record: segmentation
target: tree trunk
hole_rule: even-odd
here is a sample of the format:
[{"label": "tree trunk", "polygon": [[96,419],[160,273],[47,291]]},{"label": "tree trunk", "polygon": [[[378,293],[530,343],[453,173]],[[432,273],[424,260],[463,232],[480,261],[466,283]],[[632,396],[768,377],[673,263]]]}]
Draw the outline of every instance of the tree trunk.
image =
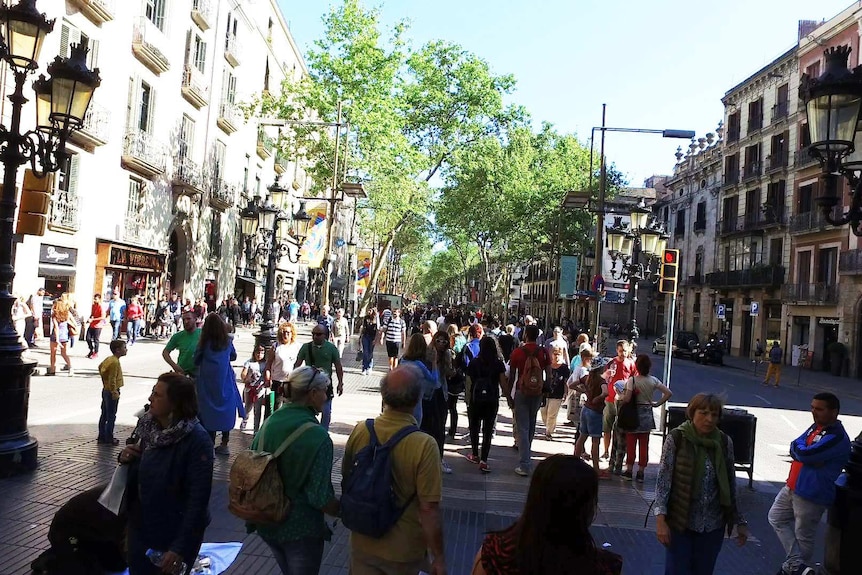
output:
[{"label": "tree trunk", "polygon": [[359,303],[359,311],[360,317],[365,315],[372,300],[375,295],[375,291],[371,286],[375,286],[386,263],[381,255],[385,253],[388,254],[397,233],[404,224],[400,224],[388,234],[384,243],[383,243],[379,252],[380,256],[373,260],[372,263],[367,289]]}]

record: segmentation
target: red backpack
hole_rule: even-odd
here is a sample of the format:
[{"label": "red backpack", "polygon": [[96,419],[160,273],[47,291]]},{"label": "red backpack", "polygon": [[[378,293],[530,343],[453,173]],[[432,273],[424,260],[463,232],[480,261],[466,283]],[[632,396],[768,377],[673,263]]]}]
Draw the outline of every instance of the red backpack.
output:
[{"label": "red backpack", "polygon": [[518,388],[523,395],[528,396],[541,396],[544,388],[544,372],[539,361],[538,356],[540,349],[537,345],[535,350],[532,354],[525,349],[526,357],[524,364],[519,373]]}]

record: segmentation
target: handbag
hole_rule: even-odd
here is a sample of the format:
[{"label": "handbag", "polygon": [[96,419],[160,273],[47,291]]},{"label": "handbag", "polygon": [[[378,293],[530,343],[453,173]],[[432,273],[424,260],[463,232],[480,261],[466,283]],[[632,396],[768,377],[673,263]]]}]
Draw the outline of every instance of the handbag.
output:
[{"label": "handbag", "polygon": [[[636,386],[628,402],[620,402],[617,413],[617,427],[624,431],[635,431],[639,426],[639,416],[637,403],[636,399],[639,392]],[[632,376],[631,380],[634,386],[634,380]]]},{"label": "handbag", "polygon": [[73,321],[72,321],[70,317],[70,320],[67,320],[67,328],[69,336],[73,337],[77,335],[78,335],[78,328],[77,324]]},{"label": "handbag", "polygon": [[129,465],[119,464],[115,470],[110,481],[98,499],[99,503],[108,510],[117,515],[125,511],[126,503],[126,489],[128,481]]}]

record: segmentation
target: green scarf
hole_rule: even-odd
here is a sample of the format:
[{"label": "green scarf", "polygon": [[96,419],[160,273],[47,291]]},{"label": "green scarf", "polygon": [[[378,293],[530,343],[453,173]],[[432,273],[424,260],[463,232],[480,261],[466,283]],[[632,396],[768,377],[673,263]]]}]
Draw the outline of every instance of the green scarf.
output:
[{"label": "green scarf", "polygon": [[730,485],[725,456],[722,446],[721,432],[716,428],[707,436],[698,434],[691,421],[686,421],[677,428],[682,432],[684,438],[695,448],[695,459],[693,484],[698,490],[702,484],[706,459],[708,455],[716,471],[719,493],[720,505],[724,508],[730,508],[731,502]]}]

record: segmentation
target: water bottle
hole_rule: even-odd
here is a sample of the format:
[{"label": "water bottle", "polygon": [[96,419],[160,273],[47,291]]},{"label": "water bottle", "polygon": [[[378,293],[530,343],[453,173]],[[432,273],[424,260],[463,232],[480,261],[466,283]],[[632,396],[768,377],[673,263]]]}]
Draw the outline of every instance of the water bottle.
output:
[{"label": "water bottle", "polygon": [[[155,566],[160,566],[165,552],[163,551],[157,551],[152,549],[148,549],[145,554]],[[186,571],[187,565],[180,560],[174,567],[171,573],[174,575],[183,575]]]}]

